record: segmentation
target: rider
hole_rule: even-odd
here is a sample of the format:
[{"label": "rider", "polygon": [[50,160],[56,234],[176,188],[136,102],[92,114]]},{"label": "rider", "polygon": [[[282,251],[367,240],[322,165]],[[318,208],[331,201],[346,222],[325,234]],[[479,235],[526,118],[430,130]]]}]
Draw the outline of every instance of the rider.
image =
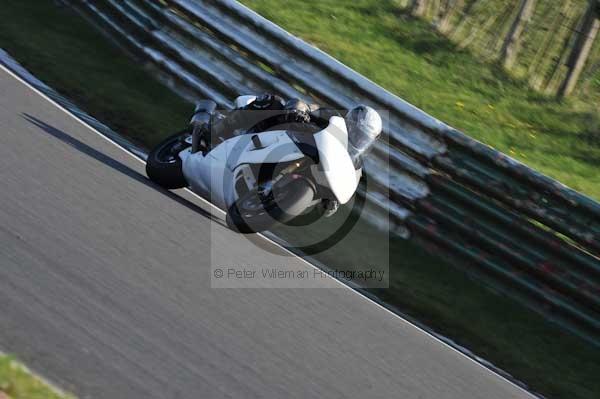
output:
[{"label": "rider", "polygon": [[[250,128],[255,132],[265,131],[277,125],[288,123],[308,123],[310,120],[310,112],[316,110],[317,106],[313,105],[314,108],[299,99],[291,99],[286,101],[278,95],[266,94],[258,96],[241,96],[236,99],[235,104],[235,108],[227,113],[226,117],[212,126],[212,133],[213,137],[222,137],[226,138],[234,135],[236,131],[243,130],[247,133]],[[262,111],[260,112],[246,112],[248,111]]]},{"label": "rider", "polygon": [[[286,101],[277,95],[264,94],[252,100],[245,105],[235,109],[225,120],[222,129],[229,132],[234,131],[239,120],[235,117],[237,113],[241,114],[246,110],[265,110],[275,111],[275,118],[267,118],[256,126],[254,131],[264,131],[277,124],[290,123],[312,123],[322,128],[326,127],[331,116],[341,116],[338,111],[321,107],[316,104],[308,104],[297,98]],[[344,117],[348,133],[349,151],[357,170],[362,166],[362,158],[368,151],[382,131],[382,121],[380,115],[372,108],[361,104],[348,111]],[[250,98],[254,97],[242,96],[237,99]]]}]

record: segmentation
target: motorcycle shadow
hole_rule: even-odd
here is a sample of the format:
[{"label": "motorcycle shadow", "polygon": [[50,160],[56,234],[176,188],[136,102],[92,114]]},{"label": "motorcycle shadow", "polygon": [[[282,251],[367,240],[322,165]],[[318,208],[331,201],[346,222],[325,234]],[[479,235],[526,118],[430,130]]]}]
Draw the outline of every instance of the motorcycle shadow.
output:
[{"label": "motorcycle shadow", "polygon": [[86,155],[118,172],[123,174],[133,179],[137,182],[152,188],[189,209],[223,226],[227,227],[224,219],[220,219],[198,205],[182,197],[176,193],[165,189],[154,183],[144,175],[106,154],[86,144],[69,134],[27,113],[23,113],[22,116],[25,120],[34,125],[52,137],[64,143]]}]

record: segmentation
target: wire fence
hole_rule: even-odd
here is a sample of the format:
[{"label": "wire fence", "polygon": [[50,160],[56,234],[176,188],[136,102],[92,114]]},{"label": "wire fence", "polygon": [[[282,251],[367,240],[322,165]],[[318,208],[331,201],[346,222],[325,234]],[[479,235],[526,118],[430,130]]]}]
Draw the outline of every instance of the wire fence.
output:
[{"label": "wire fence", "polygon": [[[588,0],[537,0],[532,14],[527,23],[521,36],[521,45],[514,65],[509,69],[514,76],[527,80],[531,87],[543,93],[550,95],[556,94],[567,75],[570,65],[572,48],[578,40],[588,34],[584,29],[584,16],[588,6]],[[519,12],[520,0],[433,0],[428,2],[421,16],[462,49],[469,49],[488,62],[500,62],[504,42]],[[600,97],[600,40],[595,40],[588,59],[581,74],[575,94],[589,94],[591,85],[599,89],[595,96]],[[412,4],[412,0],[405,0],[397,4],[407,12]]]}]

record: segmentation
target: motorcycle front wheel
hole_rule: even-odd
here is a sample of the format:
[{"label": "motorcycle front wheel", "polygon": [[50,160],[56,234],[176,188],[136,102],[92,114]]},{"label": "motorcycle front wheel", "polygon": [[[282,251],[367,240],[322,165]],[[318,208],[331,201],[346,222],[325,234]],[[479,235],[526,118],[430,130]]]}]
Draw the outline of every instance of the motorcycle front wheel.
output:
[{"label": "motorcycle front wheel", "polygon": [[261,198],[256,190],[251,191],[239,198],[228,210],[226,218],[227,225],[233,230],[245,234],[260,232],[268,229],[278,222],[284,224],[301,215],[312,203],[315,193],[313,186],[309,181],[303,178],[297,178],[288,182],[282,186],[273,188],[273,194],[267,199]]},{"label": "motorcycle front wheel", "polygon": [[185,187],[188,185],[183,174],[182,167],[182,162],[178,154],[188,146],[184,139],[189,133],[189,128],[167,138],[154,148],[148,155],[146,163],[146,173],[151,180],[166,189],[176,189]]}]

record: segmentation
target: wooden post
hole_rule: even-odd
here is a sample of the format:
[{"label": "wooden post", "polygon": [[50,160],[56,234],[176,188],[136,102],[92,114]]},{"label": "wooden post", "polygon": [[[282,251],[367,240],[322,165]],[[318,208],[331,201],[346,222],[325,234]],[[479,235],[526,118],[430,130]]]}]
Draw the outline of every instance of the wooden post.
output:
[{"label": "wooden post", "polygon": [[445,34],[449,32],[451,28],[451,24],[453,16],[462,8],[464,0],[446,0],[444,7],[440,7],[441,14],[437,26],[438,30],[442,33]]},{"label": "wooden post", "polygon": [[600,2],[597,0],[590,0],[588,6],[587,10],[583,18],[582,28],[580,32],[573,32],[576,37],[573,49],[569,58],[567,74],[563,82],[558,91],[558,97],[565,97],[571,94],[574,90],[592,49],[594,41],[596,38],[600,29],[600,17],[599,6]]},{"label": "wooden post", "polygon": [[428,4],[428,0],[413,0],[411,5],[410,7],[410,11],[411,15],[418,17],[422,17],[426,14]]},{"label": "wooden post", "polygon": [[521,0],[518,13],[510,29],[501,49],[501,58],[504,68],[509,69],[513,66],[516,61],[520,47],[522,34],[533,13],[535,6],[535,0]]}]

